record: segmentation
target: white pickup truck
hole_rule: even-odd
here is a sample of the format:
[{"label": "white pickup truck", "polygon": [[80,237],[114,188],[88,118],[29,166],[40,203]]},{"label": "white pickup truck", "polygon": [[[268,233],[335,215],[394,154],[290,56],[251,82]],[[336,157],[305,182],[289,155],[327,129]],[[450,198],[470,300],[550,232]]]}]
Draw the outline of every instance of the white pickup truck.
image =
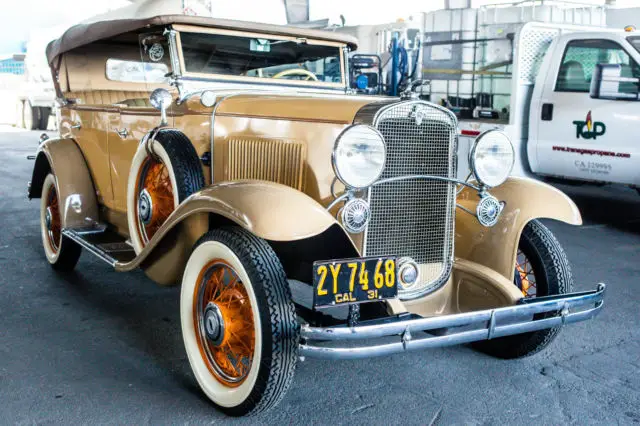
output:
[{"label": "white pickup truck", "polygon": [[492,118],[460,119],[459,175],[468,174],[468,152],[476,136],[485,130],[501,128],[510,136],[520,160],[513,169],[515,174],[545,176],[576,181],[624,184],[638,189],[640,185],[640,146],[635,133],[640,121],[640,98],[639,94],[640,62],[640,32],[538,23],[527,23],[520,27],[513,39],[510,104]]}]

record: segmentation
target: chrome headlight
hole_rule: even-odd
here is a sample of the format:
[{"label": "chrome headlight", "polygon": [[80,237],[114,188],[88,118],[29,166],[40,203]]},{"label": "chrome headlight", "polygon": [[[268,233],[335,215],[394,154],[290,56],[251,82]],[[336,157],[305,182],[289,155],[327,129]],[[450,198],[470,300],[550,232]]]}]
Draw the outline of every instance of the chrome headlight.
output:
[{"label": "chrome headlight", "polygon": [[349,127],[342,132],[336,140],[332,156],[333,167],[337,177],[346,187],[357,189],[365,188],[371,185],[379,178],[383,171],[386,159],[386,148],[383,136],[375,129],[367,125],[357,124]]},{"label": "chrome headlight", "polygon": [[494,130],[490,130],[478,136],[470,153],[470,167],[476,178],[483,185],[489,187],[495,187],[501,184],[507,179],[511,172],[515,161],[515,154],[513,146],[507,135],[500,131]]}]

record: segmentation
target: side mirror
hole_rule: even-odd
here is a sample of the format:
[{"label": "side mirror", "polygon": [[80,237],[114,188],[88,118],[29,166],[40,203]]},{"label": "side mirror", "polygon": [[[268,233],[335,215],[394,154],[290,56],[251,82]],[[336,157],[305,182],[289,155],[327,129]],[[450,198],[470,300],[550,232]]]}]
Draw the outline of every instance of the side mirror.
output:
[{"label": "side mirror", "polygon": [[161,111],[161,126],[166,126],[168,122],[167,121],[167,114],[166,112],[174,100],[168,90],[162,88],[158,88],[153,91],[150,96],[150,102],[153,107]]},{"label": "side mirror", "polygon": [[622,65],[616,64],[596,64],[592,78],[590,88],[590,97],[597,99],[620,100],[640,100],[640,79],[629,77],[622,77]]}]

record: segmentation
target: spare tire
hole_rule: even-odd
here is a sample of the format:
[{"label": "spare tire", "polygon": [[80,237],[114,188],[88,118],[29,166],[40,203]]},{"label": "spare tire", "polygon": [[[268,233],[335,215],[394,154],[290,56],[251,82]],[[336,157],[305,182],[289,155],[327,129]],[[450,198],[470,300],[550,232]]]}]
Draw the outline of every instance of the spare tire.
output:
[{"label": "spare tire", "polygon": [[135,251],[139,253],[153,237],[171,214],[185,199],[202,188],[205,182],[201,163],[191,141],[181,132],[171,129],[159,131],[148,150],[148,142],[141,143],[132,161],[129,175],[127,193],[127,210],[130,238]]}]

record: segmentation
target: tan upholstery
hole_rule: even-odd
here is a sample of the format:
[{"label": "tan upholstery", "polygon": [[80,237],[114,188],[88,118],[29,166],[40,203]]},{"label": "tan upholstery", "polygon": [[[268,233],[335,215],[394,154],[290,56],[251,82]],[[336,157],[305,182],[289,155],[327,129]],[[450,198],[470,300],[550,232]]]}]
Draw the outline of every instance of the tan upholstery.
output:
[{"label": "tan upholstery", "polygon": [[95,90],[91,91],[85,91],[69,92],[64,95],[68,99],[74,99],[77,104],[88,105],[103,105],[124,104],[130,106],[136,106],[143,107],[150,106],[149,101],[150,92],[142,91],[101,90]]}]

